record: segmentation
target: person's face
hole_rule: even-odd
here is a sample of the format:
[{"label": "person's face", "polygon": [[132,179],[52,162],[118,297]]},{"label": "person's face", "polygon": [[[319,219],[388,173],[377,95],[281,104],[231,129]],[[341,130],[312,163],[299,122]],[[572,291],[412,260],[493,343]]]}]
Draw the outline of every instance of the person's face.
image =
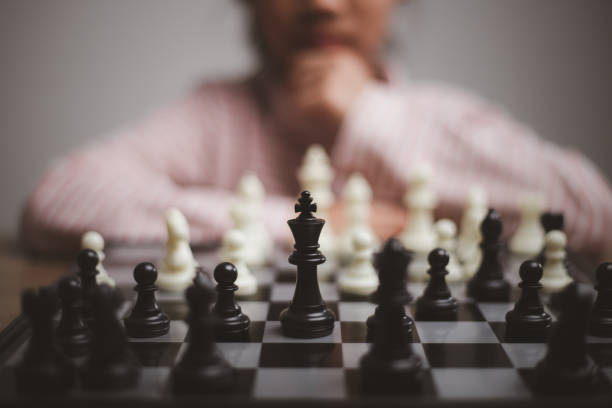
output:
[{"label": "person's face", "polygon": [[388,20],[396,0],[250,0],[249,4],[253,15],[256,33],[265,58],[278,65],[283,66],[289,65],[294,56],[307,49],[347,48],[362,55],[365,59],[371,59],[380,49],[385,39]]}]

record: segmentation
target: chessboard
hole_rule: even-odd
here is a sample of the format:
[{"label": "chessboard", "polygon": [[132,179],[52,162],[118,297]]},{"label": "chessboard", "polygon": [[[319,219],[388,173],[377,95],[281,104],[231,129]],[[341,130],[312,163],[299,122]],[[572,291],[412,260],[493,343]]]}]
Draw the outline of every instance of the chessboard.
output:
[{"label": "chessboard", "polygon": [[[345,298],[333,281],[319,282],[322,296],[337,318],[331,335],[313,339],[288,338],[282,335],[279,315],[293,297],[296,275],[294,267],[287,262],[288,252],[276,254],[273,265],[254,270],[260,286],[256,295],[238,301],[251,320],[249,338],[239,342],[217,342],[218,348],[236,370],[237,382],[233,392],[224,396],[174,396],[169,386],[169,375],[172,367],[184,351],[189,338],[188,327],[184,320],[188,312],[183,294],[158,291],[158,304],[171,320],[169,333],[158,338],[129,339],[131,348],[142,365],[140,379],[136,387],[125,391],[86,391],[77,386],[65,396],[47,397],[42,401],[16,392],[14,368],[22,357],[30,336],[26,320],[20,317],[2,333],[0,347],[0,406],[16,405],[105,406],[277,406],[310,406],[315,403],[330,406],[514,406],[520,404],[531,406],[610,406],[612,392],[571,397],[535,394],[533,386],[534,367],[547,351],[546,343],[507,342],[505,336],[505,315],[518,297],[518,288],[514,289],[510,303],[476,303],[465,296],[465,284],[450,284],[451,291],[459,301],[458,321],[416,321],[412,344],[414,352],[421,356],[425,370],[423,387],[417,394],[387,395],[366,395],[361,388],[359,361],[369,347],[366,337],[366,320],[374,311],[375,305],[365,299]],[[163,256],[163,248],[108,248],[105,266],[126,299],[120,310],[122,317],[130,310],[134,298],[132,270],[137,263],[145,261],[158,262]],[[612,382],[612,339],[588,337],[588,352]],[[195,251],[196,260],[209,274],[219,260],[215,250]],[[409,283],[408,288],[415,298],[421,295],[425,284]],[[414,302],[407,312],[414,317]]]}]

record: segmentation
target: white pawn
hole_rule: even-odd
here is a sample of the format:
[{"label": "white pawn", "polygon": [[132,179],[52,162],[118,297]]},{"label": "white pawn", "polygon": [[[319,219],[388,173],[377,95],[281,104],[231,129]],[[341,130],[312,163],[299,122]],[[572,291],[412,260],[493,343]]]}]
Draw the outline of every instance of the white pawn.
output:
[{"label": "white pawn", "polygon": [[350,263],[353,252],[353,236],[359,232],[364,232],[372,236],[374,248],[379,244],[373,232],[369,221],[370,217],[372,194],[372,190],[366,179],[360,173],[353,173],[349,178],[343,190],[344,214],[346,221],[344,231],[338,241],[338,252],[340,260],[344,263]]},{"label": "white pawn", "polygon": [[464,276],[461,265],[459,263],[455,252],[456,244],[456,234],[457,230],[456,225],[451,219],[442,219],[436,222],[435,226],[438,237],[437,247],[445,249],[449,255],[449,262],[446,268],[448,272],[445,279],[450,282],[456,282],[464,280]]},{"label": "white pawn", "polygon": [[231,208],[230,213],[234,223],[234,228],[242,231],[245,236],[246,243],[244,249],[246,263],[252,266],[261,266],[269,261],[273,247],[273,242],[265,227],[262,216],[263,210],[263,204],[265,196],[265,189],[259,178],[253,172],[248,172],[239,180],[237,191],[237,200]]},{"label": "white pawn", "polygon": [[540,221],[540,216],[544,209],[544,201],[543,196],[536,194],[522,196],[519,202],[520,218],[520,222],[518,227],[509,244],[510,250],[515,254],[528,257],[539,254],[544,244],[544,235],[545,233]]},{"label": "white pawn", "polygon": [[104,247],[105,249],[105,241],[100,233],[93,231],[89,231],[84,233],[81,240],[81,248],[94,250],[97,254],[99,261],[97,267],[98,273],[96,276],[96,280],[98,284],[107,284],[113,287],[117,284],[115,282],[108,274],[103,265],[105,258]]},{"label": "white pawn", "polygon": [[414,253],[414,257],[409,267],[409,279],[416,281],[422,281],[427,280],[428,276],[426,272],[429,266],[427,262],[427,255],[436,246],[437,240],[437,235],[434,227],[433,216],[433,212],[437,203],[437,199],[435,193],[431,187],[431,169],[429,165],[425,163],[419,163],[413,170],[408,182],[409,188],[405,196],[404,201],[409,211],[409,219],[404,229],[400,235],[400,239],[406,248]]},{"label": "white pawn", "polygon": [[545,252],[545,264],[543,270],[543,275],[540,282],[543,286],[543,291],[547,293],[556,292],[573,281],[569,275],[565,264],[567,239],[566,234],[562,231],[558,230],[554,230],[547,233],[545,240],[546,245]]},{"label": "white pawn", "polygon": [[481,256],[480,243],[482,239],[480,229],[481,224],[487,214],[488,204],[486,193],[480,186],[474,186],[468,190],[466,205],[461,219],[460,232],[457,242],[456,253],[459,260],[463,265],[463,271],[466,279],[471,278],[480,264]]},{"label": "white pawn", "polygon": [[235,284],[239,287],[235,294],[238,296],[249,296],[255,294],[257,291],[257,282],[255,277],[248,268],[245,258],[246,253],[245,248],[246,240],[245,236],[240,230],[234,229],[226,232],[223,239],[223,253],[225,257],[224,261],[230,262],[236,267],[238,274]]},{"label": "white pawn", "polygon": [[334,175],[329,159],[323,147],[317,144],[309,147],[306,152],[301,166],[298,170],[297,175],[302,190],[306,190],[310,192],[314,202],[317,206],[317,217],[326,220],[326,224],[321,233],[319,239],[320,251],[326,256],[327,261],[319,266],[318,271],[318,277],[324,280],[330,278],[336,268],[335,261],[337,257],[337,239],[332,228],[329,217],[329,211],[334,202],[334,197],[331,187]]},{"label": "white pawn", "polygon": [[181,291],[191,285],[192,281],[195,276],[197,264],[190,247],[190,239],[189,226],[185,217],[177,208],[170,208],[166,214],[166,221],[168,236],[166,247],[166,253],[161,265],[156,283],[160,289],[170,291]]},{"label": "white pawn", "polygon": [[373,243],[373,239],[372,235],[364,231],[359,231],[353,235],[352,241],[354,249],[354,254],[351,263],[343,272],[339,278],[338,282],[340,291],[344,293],[361,296],[366,296],[375,291],[379,283],[378,277],[372,263]]}]

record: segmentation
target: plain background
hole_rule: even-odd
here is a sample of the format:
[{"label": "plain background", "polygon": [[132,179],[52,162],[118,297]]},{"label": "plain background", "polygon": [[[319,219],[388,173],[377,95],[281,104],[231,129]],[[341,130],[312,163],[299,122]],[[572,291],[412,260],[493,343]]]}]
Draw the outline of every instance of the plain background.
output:
[{"label": "plain background", "polygon": [[[0,176],[2,199],[0,206],[0,234],[15,235],[21,206],[43,171],[54,159],[87,142],[103,136],[116,127],[144,117],[147,113],[174,100],[204,78],[239,75],[249,71],[256,61],[250,50],[243,10],[237,0],[98,0],[0,0],[0,135],[1,139]],[[415,78],[446,81],[471,90],[502,105],[517,118],[531,126],[543,137],[561,144],[578,148],[594,160],[608,176],[612,176],[612,163],[608,158],[612,145],[612,0],[411,0],[397,9],[392,28],[392,54]]]}]

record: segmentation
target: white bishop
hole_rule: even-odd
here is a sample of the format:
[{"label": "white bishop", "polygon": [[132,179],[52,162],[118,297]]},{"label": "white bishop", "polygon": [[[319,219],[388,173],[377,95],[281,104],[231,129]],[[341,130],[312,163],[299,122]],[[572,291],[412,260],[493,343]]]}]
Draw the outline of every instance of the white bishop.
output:
[{"label": "white bishop", "polygon": [[177,208],[170,208],[166,214],[166,223],[168,234],[165,257],[162,262],[156,284],[160,289],[170,291],[182,291],[190,285],[195,275],[197,265],[190,247],[190,239],[189,226],[185,217]]},{"label": "white bishop", "polygon": [[542,196],[537,194],[531,194],[521,197],[519,202],[520,218],[520,222],[518,227],[509,244],[509,247],[512,252],[519,255],[528,256],[537,255],[541,250],[544,244],[544,230],[540,222],[540,216],[544,209],[544,200]]},{"label": "white bishop", "polygon": [[258,176],[250,171],[242,176],[238,184],[237,191],[237,199],[230,209],[230,213],[234,223],[234,228],[239,230],[245,235],[244,258],[249,265],[254,266],[260,266],[268,262],[273,248],[273,242],[267,231],[263,222],[263,204],[265,196],[265,189]]}]

